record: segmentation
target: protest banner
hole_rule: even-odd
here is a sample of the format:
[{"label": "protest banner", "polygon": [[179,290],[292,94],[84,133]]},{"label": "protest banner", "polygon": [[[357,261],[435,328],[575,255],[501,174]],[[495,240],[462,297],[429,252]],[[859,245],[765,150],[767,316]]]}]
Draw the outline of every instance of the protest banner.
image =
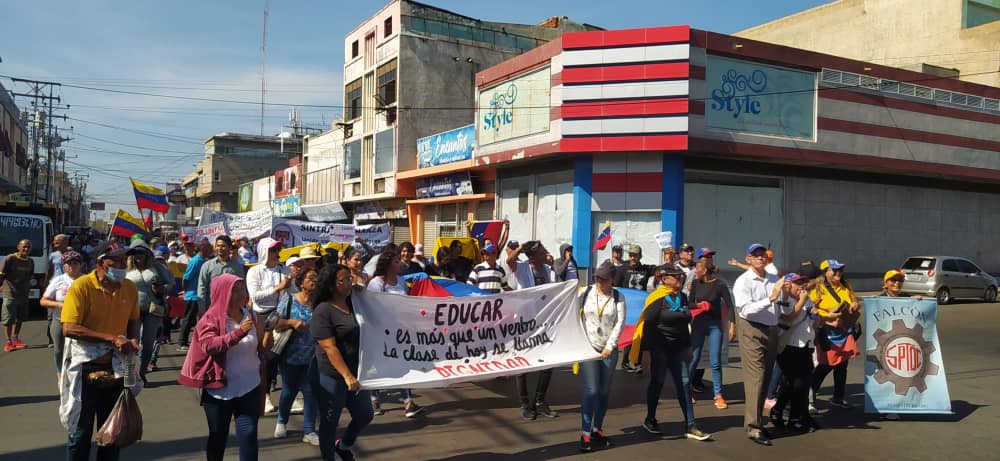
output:
[{"label": "protest banner", "polygon": [[670,231],[664,231],[654,235],[654,239],[660,249],[665,249],[673,246],[673,233]]},{"label": "protest banner", "polygon": [[355,227],[356,234],[367,244],[377,251],[381,251],[390,241],[390,229],[388,223],[373,224],[359,225]]},{"label": "protest banner", "polygon": [[182,227],[182,232],[190,236],[195,242],[199,242],[203,239],[207,239],[211,242],[214,242],[215,238],[221,235],[229,235],[225,222],[218,222],[194,227]]},{"label": "protest banner", "polygon": [[864,327],[866,355],[865,378],[866,413],[951,413],[951,406],[941,349],[936,329],[937,303],[932,299],[923,299],[891,297],[864,297],[865,322]]},{"label": "protest banner", "polygon": [[307,243],[352,243],[355,239],[355,227],[350,224],[339,224],[315,222],[282,218],[273,218],[271,237],[282,241],[286,247],[296,246]]},{"label": "protest banner", "polygon": [[586,337],[579,315],[577,281],[569,281],[495,295],[445,298],[410,297],[388,293],[361,291],[351,297],[361,325],[359,379],[364,389],[413,388],[435,388],[463,382],[484,380],[502,376],[511,376],[600,358]]},{"label": "protest banner", "polygon": [[271,231],[272,221],[272,212],[268,207],[263,209],[251,211],[243,213],[227,213],[204,209],[199,222],[200,226],[221,222],[225,223],[231,237],[238,238],[246,237],[251,239],[267,235]]}]

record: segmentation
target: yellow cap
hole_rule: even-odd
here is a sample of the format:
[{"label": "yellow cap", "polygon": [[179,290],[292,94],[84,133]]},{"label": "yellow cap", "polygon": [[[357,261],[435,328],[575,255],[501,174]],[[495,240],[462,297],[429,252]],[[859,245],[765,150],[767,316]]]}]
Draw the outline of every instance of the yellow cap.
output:
[{"label": "yellow cap", "polygon": [[905,278],[905,274],[899,269],[893,269],[888,271],[884,274],[883,281],[885,282],[895,277],[900,276]]}]

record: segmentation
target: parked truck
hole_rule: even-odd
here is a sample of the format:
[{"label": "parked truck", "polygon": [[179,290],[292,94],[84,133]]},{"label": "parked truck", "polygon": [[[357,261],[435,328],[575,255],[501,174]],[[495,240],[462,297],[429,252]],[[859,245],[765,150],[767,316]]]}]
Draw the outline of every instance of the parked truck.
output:
[{"label": "parked truck", "polygon": [[[34,273],[29,296],[33,307],[37,306],[41,295],[48,281],[49,265],[49,249],[54,233],[53,222],[50,216],[43,214],[46,208],[42,207],[30,207],[0,206],[0,258],[16,252],[18,242],[24,239],[30,240],[32,245],[30,256],[34,263]],[[42,213],[31,213],[31,211],[42,211]]]}]

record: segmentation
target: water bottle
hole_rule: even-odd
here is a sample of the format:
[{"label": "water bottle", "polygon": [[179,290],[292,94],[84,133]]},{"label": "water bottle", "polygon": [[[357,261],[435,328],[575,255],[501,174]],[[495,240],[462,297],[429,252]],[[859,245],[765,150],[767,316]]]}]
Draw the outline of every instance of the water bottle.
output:
[{"label": "water bottle", "polygon": [[131,351],[124,355],[124,387],[129,388],[136,386],[137,374],[136,356],[135,352]]}]

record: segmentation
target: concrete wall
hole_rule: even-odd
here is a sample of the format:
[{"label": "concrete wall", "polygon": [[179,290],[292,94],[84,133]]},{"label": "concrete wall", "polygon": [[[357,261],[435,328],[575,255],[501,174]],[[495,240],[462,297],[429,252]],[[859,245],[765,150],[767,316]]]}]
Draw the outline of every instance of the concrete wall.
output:
[{"label": "concrete wall", "polygon": [[995,236],[1000,230],[1000,195],[995,194],[869,183],[789,177],[785,179],[786,215],[786,250],[792,262],[808,258],[816,260],[835,258],[848,265],[848,274],[880,274],[891,268],[899,267],[909,255],[947,255],[968,257],[990,273],[1000,273],[1000,254],[995,251]]},{"label": "concrete wall", "polygon": [[1000,56],[997,39],[1000,34],[1000,21],[968,29],[962,29],[962,0],[840,0],[739,32],[733,35],[901,68],[917,69],[921,63],[959,69],[962,80],[993,86],[1000,86],[1000,75],[996,71],[1000,65]]}]

